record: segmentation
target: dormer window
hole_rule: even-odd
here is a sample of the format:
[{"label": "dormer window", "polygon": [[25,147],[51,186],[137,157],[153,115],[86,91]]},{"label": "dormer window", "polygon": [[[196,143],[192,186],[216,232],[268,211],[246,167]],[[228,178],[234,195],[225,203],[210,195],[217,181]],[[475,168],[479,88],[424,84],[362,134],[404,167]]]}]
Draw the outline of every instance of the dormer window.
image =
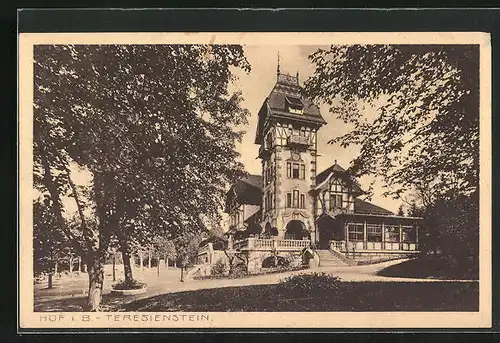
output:
[{"label": "dormer window", "polygon": [[299,97],[288,95],[285,96],[286,103],[286,107],[287,109],[290,113],[301,114],[303,113],[303,109],[304,105],[302,101]]}]

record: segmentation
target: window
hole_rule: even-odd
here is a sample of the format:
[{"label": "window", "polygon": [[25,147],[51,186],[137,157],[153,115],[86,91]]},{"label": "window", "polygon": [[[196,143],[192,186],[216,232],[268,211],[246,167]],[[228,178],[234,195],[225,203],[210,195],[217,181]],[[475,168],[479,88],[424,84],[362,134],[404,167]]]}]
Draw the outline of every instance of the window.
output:
[{"label": "window", "polygon": [[340,194],[330,194],[330,210],[332,210],[338,208],[342,208],[342,195]]},{"label": "window", "polygon": [[293,207],[298,208],[299,206],[299,191],[297,190],[293,190]]},{"label": "window", "polygon": [[291,193],[287,193],[286,196],[286,207],[288,207],[288,208],[292,207],[292,195]]},{"label": "window", "polygon": [[348,237],[349,241],[363,241],[363,233],[364,225],[360,223],[349,223],[348,226]]},{"label": "window", "polygon": [[333,192],[342,192],[342,186],[340,182],[336,180],[330,185],[330,190]]},{"label": "window", "polygon": [[304,105],[302,101],[299,97],[292,96],[290,95],[285,96],[285,97],[288,110],[293,113],[302,113],[302,108],[303,110]]},{"label": "window", "polygon": [[273,166],[271,163],[266,169],[264,180],[266,185],[268,184],[272,181],[273,177]]},{"label": "window", "polygon": [[381,242],[382,240],[382,226],[379,224],[367,224],[367,241],[370,242]]},{"label": "window", "polygon": [[399,242],[399,227],[395,225],[386,225],[385,228],[385,241],[388,242]]},{"label": "window", "polygon": [[414,228],[412,227],[403,227],[402,230],[402,241],[408,243],[412,243],[416,241],[416,232]]},{"label": "window", "polygon": [[287,177],[290,178],[301,179],[305,179],[305,165],[300,163],[297,163],[287,162]]},{"label": "window", "polygon": [[300,196],[300,208],[304,209],[305,207],[305,196],[306,195],[302,194]]}]

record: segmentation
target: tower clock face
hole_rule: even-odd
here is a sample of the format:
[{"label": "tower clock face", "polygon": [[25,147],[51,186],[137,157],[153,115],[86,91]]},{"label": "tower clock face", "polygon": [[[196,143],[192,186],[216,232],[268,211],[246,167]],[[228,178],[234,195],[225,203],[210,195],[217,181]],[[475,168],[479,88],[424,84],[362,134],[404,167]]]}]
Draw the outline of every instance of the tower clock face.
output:
[{"label": "tower clock face", "polygon": [[295,162],[296,161],[300,159],[300,155],[298,153],[294,152],[292,154],[292,158]]}]

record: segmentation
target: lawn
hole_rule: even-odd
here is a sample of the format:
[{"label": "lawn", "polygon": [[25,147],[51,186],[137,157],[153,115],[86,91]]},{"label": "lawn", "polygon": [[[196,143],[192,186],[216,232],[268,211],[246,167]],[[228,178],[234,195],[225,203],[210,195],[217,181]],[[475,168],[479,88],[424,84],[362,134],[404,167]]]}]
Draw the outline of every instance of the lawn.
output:
[{"label": "lawn", "polygon": [[[193,311],[200,312],[281,311],[431,311],[478,311],[479,294],[478,289],[478,282],[399,282],[395,283],[381,282],[341,282],[337,290],[318,291],[313,289],[303,292],[284,292],[279,290],[276,284],[207,289],[164,294],[134,301],[125,297],[120,298],[107,296],[104,299],[104,309],[108,311]],[[38,305],[36,311],[56,310],[65,311],[79,311],[85,299],[68,299],[45,302]]]},{"label": "lawn", "polygon": [[449,280],[478,280],[478,266],[465,259],[459,262],[443,256],[428,256],[414,259],[390,266],[379,271],[376,275],[391,277],[414,278],[429,278]]}]

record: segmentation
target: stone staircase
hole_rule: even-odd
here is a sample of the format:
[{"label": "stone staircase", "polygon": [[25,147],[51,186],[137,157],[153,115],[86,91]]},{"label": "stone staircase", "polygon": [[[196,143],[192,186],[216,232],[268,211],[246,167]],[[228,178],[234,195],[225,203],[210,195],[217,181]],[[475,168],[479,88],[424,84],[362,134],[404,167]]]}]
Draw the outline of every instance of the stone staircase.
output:
[{"label": "stone staircase", "polygon": [[316,250],[317,255],[318,253],[319,261],[319,267],[340,266],[347,266],[352,265],[346,261],[346,257],[342,257],[329,250]]}]

